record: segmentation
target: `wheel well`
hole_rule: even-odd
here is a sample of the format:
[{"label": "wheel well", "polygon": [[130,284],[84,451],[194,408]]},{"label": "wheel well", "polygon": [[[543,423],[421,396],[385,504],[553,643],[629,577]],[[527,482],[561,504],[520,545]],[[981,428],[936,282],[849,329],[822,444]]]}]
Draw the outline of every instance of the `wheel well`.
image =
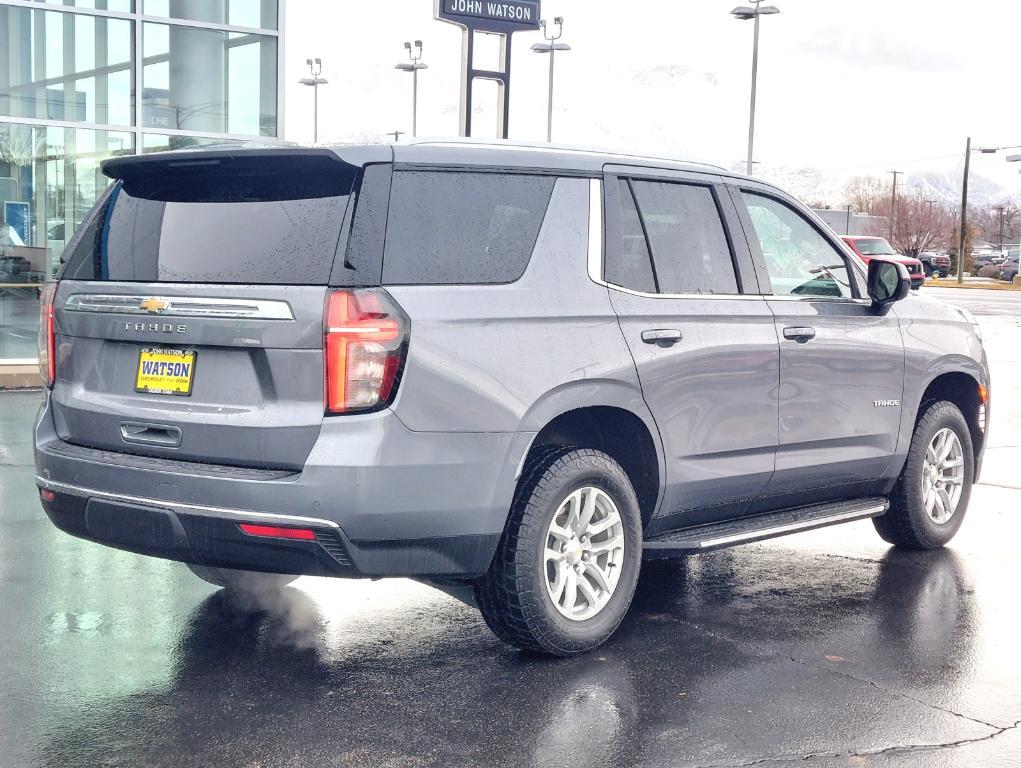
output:
[{"label": "wheel well", "polygon": [[660,488],[659,465],[655,444],[649,430],[641,419],[627,410],[606,406],[594,406],[569,411],[555,418],[540,431],[533,442],[525,462],[540,448],[553,445],[584,447],[602,451],[617,461],[628,476],[636,493],[644,525],[648,523],[656,506]]},{"label": "wheel well", "polygon": [[944,400],[952,402],[959,407],[967,421],[976,453],[980,452],[985,435],[979,425],[979,382],[972,376],[966,373],[955,372],[940,375],[929,384],[922,396],[916,420],[921,417],[927,403]]}]

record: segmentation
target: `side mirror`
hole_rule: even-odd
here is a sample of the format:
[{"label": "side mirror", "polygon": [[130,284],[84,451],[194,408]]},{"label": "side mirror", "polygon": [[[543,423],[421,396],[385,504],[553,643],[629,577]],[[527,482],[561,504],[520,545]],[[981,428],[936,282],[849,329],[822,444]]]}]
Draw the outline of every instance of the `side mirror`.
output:
[{"label": "side mirror", "polygon": [[911,280],[906,268],[902,263],[887,261],[877,258],[872,258],[868,264],[868,276],[867,281],[868,293],[874,307],[881,308],[906,298],[910,294]]}]

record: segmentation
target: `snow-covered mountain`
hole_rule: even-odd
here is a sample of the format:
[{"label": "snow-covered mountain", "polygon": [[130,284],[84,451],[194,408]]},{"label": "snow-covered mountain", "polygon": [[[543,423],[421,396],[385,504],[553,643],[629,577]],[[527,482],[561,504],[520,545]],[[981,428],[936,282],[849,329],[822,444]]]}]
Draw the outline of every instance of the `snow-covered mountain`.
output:
[{"label": "snow-covered mountain", "polygon": [[[756,169],[757,174],[783,188],[807,203],[838,207],[844,204],[845,197],[844,190],[849,180],[858,175],[874,175],[888,183],[890,176],[879,173],[875,174],[823,171],[811,168],[793,168],[764,166]],[[959,207],[961,198],[961,169],[942,169],[936,168],[907,172],[899,178],[898,189],[902,194],[919,194],[927,200],[934,200],[949,208]],[[1010,192],[998,183],[972,171],[969,178],[969,206],[984,207],[998,204],[1011,198]]]}]

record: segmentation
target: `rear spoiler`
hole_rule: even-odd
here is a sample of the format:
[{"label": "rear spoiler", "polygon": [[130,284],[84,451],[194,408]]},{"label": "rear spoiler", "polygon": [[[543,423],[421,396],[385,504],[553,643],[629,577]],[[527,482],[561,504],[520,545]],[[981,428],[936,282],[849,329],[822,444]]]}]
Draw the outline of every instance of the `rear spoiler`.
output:
[{"label": "rear spoiler", "polygon": [[125,155],[107,159],[101,163],[101,169],[106,176],[116,181],[176,171],[184,173],[199,172],[204,168],[217,167],[227,172],[241,172],[265,169],[275,161],[283,163],[290,169],[323,169],[324,164],[337,164],[338,170],[355,171],[370,163],[387,163],[393,161],[393,149],[386,144],[331,148],[279,147],[246,148],[242,147],[220,148],[164,152],[141,155]]},{"label": "rear spoiler", "polygon": [[227,202],[284,200],[348,195],[356,186],[364,167],[370,163],[391,163],[393,149],[385,144],[343,148],[344,158],[333,148],[272,147],[212,147],[205,149],[110,158],[101,164],[102,171],[133,197],[169,202]]}]

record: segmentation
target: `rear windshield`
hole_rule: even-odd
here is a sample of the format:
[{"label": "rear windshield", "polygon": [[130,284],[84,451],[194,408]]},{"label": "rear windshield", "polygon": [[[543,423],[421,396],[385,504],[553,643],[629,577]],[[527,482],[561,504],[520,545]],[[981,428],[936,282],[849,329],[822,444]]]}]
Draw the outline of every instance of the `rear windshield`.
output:
[{"label": "rear windshield", "polygon": [[854,240],[855,244],[858,250],[865,255],[896,255],[895,252],[885,239],[872,239],[868,240]]},{"label": "rear windshield", "polygon": [[279,168],[264,172],[226,173],[222,171],[167,174],[116,182],[112,193],[69,256],[64,279],[152,282],[294,284],[327,284],[337,249],[353,178],[330,167],[322,171],[282,174]]}]

